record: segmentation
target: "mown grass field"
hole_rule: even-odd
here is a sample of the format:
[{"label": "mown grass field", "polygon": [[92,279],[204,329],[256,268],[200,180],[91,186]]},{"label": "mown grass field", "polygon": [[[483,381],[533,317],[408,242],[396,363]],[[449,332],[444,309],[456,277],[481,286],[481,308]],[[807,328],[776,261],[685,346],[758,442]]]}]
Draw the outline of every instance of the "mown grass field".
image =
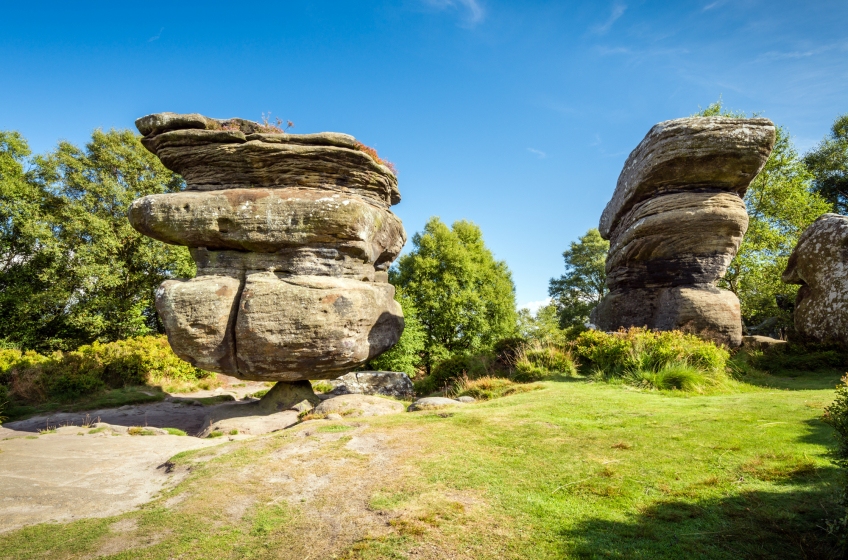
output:
[{"label": "mown grass field", "polygon": [[724,393],[702,396],[636,390],[626,386],[577,380],[542,383],[542,389],[454,409],[335,422],[313,421],[267,437],[229,443],[176,456],[170,468],[185,476],[179,484],[140,509],[117,517],[31,527],[0,535],[0,558],[296,558],[300,559],[345,558],[600,558],[645,559],[836,558],[824,520],[834,514],[837,472],[828,459],[834,436],[819,417],[832,399],[839,372],[759,379],[759,386],[741,383]]}]

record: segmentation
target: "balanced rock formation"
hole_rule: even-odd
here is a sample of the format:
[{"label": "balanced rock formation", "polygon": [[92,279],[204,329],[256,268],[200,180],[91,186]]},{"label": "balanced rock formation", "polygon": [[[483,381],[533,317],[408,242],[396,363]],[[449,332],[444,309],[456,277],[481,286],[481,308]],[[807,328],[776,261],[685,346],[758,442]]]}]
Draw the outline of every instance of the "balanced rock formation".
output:
[{"label": "balanced rock formation", "polygon": [[789,259],[787,267],[782,276],[782,282],[801,285],[796,297],[794,312],[794,325],[796,332],[805,338],[823,342],[848,346],[848,217],[836,214],[824,214],[803,232]]},{"label": "balanced rock formation", "polygon": [[739,346],[742,333],[739,301],[734,294],[716,287],[737,251],[749,223],[743,197],[749,185],[763,167],[774,145],[776,128],[768,119],[738,119],[719,117],[693,117],[662,122],[654,126],[628,158],[621,173],[613,196],[602,214],[599,230],[603,238],[611,240],[606,264],[607,282],[610,291],[592,313],[591,323],[606,331],[642,325],[657,330],[683,330],[723,344]]},{"label": "balanced rock formation", "polygon": [[197,264],[197,276],[189,281],[168,280],[157,290],[156,305],[175,354],[198,367],[248,380],[285,381],[332,378],[361,365],[396,344],[403,329],[402,308],[394,301],[394,287],[387,282],[387,270],[407,238],[400,220],[388,209],[400,200],[395,173],[366,152],[352,136],[336,133],[289,135],[275,128],[242,119],[218,120],[195,114],[160,113],[136,120],[144,146],[187,182],[185,192],[144,196],[131,204],[129,222],[141,233],[163,242],[187,246]]}]

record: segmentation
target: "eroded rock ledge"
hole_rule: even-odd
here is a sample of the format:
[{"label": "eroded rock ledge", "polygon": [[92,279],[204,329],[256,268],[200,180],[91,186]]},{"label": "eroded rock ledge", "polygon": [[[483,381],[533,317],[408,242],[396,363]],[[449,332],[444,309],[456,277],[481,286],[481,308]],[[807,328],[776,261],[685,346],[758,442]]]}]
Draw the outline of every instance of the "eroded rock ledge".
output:
[{"label": "eroded rock ledge", "polygon": [[156,304],[173,349],[180,357],[202,368],[250,380],[285,381],[331,378],[360,365],[396,344],[403,329],[403,317],[385,273],[407,239],[401,222],[388,208],[400,200],[395,173],[366,154],[352,136],[334,133],[300,135],[269,132],[267,126],[242,119],[217,120],[195,114],[160,113],[136,120],[145,147],[158,156],[165,166],[185,177],[185,192],[147,196],[133,202],[128,219],[139,232],[161,241],[189,247],[199,270],[194,280],[166,280],[157,291]]},{"label": "eroded rock ledge", "polygon": [[762,169],[774,145],[776,128],[768,119],[738,119],[719,117],[692,117],[656,124],[627,159],[612,198],[602,214],[599,227],[602,236],[611,242],[606,264],[607,282],[610,292],[592,313],[591,322],[606,331],[637,325],[659,330],[680,329],[723,344],[739,346],[742,335],[739,301],[734,294],[716,287],[738,249],[749,223],[743,197],[750,183]]}]

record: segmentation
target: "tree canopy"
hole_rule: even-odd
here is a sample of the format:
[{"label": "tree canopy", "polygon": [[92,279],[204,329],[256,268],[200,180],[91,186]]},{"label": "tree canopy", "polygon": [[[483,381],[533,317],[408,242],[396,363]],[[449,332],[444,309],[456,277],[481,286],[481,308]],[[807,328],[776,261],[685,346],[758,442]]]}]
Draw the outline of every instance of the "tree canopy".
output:
[{"label": "tree canopy", "polygon": [[392,282],[403,289],[405,295],[411,299],[425,334],[423,354],[423,363],[428,373],[435,362],[455,354],[469,352],[491,345],[498,340],[516,334],[515,292],[511,274],[505,262],[496,260],[490,250],[485,246],[480,228],[469,221],[456,221],[450,228],[437,217],[432,217],[422,231],[412,237],[413,250],[400,258],[392,275]]},{"label": "tree canopy", "polygon": [[30,350],[72,349],[94,341],[106,342],[162,330],[153,305],[155,288],[165,279],[174,276],[194,276],[194,266],[185,247],[169,246],[141,235],[131,227],[125,215],[132,200],[144,195],[182,190],[183,180],[163,167],[159,160],[142,147],[136,135],[129,131],[95,131],[84,150],[65,141],[49,154],[32,157],[24,139],[16,132],[0,132],[0,322],[0,338]]},{"label": "tree canopy", "polygon": [[549,294],[557,311],[561,328],[585,323],[588,319],[591,311],[601,300],[607,291],[605,265],[610,242],[603,239],[598,230],[593,228],[575,242],[571,242],[569,249],[563,252],[566,272],[559,279],[551,279],[549,283]]},{"label": "tree canopy", "polygon": [[823,139],[812,151],[805,155],[804,160],[814,178],[814,190],[834,206],[837,212],[848,215],[848,113],[837,118],[831,128],[830,134]]}]

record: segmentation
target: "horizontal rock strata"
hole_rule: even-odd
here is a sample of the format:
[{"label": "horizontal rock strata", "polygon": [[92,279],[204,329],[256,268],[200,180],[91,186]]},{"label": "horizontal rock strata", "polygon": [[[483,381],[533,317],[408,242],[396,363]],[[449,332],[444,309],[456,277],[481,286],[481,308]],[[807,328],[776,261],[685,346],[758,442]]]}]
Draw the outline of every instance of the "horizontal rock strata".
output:
[{"label": "horizontal rock strata", "polygon": [[848,217],[836,214],[824,214],[804,231],[790,257],[782,278],[785,283],[802,285],[796,297],[794,313],[794,329],[805,338],[827,343],[835,343],[848,347]]},{"label": "horizontal rock strata", "polygon": [[189,247],[198,269],[195,279],[165,281],[157,292],[156,305],[175,353],[201,368],[251,380],[286,381],[331,378],[362,364],[396,344],[403,327],[402,314],[386,272],[406,241],[402,223],[388,208],[400,200],[395,173],[364,152],[352,136],[334,133],[299,135],[269,132],[269,127],[241,119],[218,120],[196,115],[161,114],[145,116],[136,122],[145,146],[187,181],[185,192],[146,196],[133,202],[129,212],[130,223],[141,233],[164,242]]},{"label": "horizontal rock strata", "polygon": [[606,264],[607,282],[610,292],[592,313],[592,323],[605,330],[639,326],[662,330],[680,329],[731,346],[740,345],[742,333],[739,301],[733,294],[716,287],[737,251],[749,223],[743,197],[748,186],[764,166],[774,144],[775,128],[768,119],[735,119],[719,117],[694,117],[663,122],[654,127],[627,159],[612,198],[603,212],[599,226],[602,236],[611,242]]}]

